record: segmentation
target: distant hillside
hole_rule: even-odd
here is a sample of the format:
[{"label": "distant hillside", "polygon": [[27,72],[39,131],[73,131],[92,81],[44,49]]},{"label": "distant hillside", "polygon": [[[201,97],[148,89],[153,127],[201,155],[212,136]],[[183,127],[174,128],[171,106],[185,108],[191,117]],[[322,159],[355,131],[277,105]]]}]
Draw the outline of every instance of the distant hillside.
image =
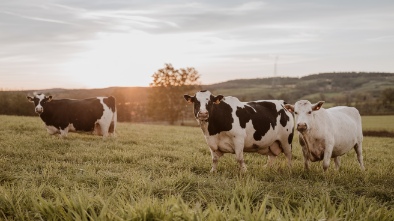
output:
[{"label": "distant hillside", "polygon": [[[202,88],[210,90],[213,94],[221,94],[227,96],[235,96],[244,101],[263,99],[282,99],[289,103],[293,103],[301,99],[307,99],[313,102],[321,100],[327,101],[325,106],[341,105],[356,106],[363,115],[394,114],[394,73],[359,73],[352,72],[348,73],[324,73],[311,75],[300,78],[283,77],[251,79],[240,79],[209,85],[203,85]],[[31,95],[35,92],[43,93],[51,95],[55,98],[72,98],[77,99],[100,96],[115,96],[118,104],[118,113],[120,121],[145,121],[149,118],[147,115],[145,106],[148,99],[150,87],[109,87],[111,88],[93,89],[76,89],[72,90],[59,88],[36,91],[0,91],[0,114],[13,115],[35,115],[32,104],[27,102],[26,95]],[[179,99],[183,99],[181,94]]]},{"label": "distant hillside", "polygon": [[359,73],[352,72],[348,73],[326,73],[310,75],[300,78],[281,77],[273,78],[251,79],[245,79],[233,80],[216,84],[203,86],[207,89],[216,94],[230,95],[235,96],[245,101],[259,99],[283,99],[291,103],[301,99],[308,99],[313,102],[319,100],[325,100],[331,104],[354,103],[356,99],[364,101],[375,99],[375,100],[380,98],[382,91],[389,89],[394,89],[394,73]]}]

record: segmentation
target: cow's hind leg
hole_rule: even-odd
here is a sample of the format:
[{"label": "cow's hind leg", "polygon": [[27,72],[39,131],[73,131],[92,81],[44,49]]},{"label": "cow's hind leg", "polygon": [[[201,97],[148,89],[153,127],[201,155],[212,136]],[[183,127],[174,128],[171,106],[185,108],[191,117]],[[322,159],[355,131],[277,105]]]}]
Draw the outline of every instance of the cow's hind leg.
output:
[{"label": "cow's hind leg", "polygon": [[263,167],[272,167],[276,160],[276,156],[272,154],[271,154],[266,157],[268,157],[267,162],[267,164]]},{"label": "cow's hind leg", "polygon": [[67,127],[63,129],[59,128],[60,133],[60,137],[65,138],[63,137],[67,137],[69,129],[69,127]]},{"label": "cow's hind leg", "polygon": [[287,143],[287,141],[283,144],[285,145],[281,145],[281,146],[286,157],[288,162],[288,166],[291,167],[292,165],[292,145]]},{"label": "cow's hind leg", "polygon": [[334,158],[335,165],[335,169],[338,170],[339,170],[340,164],[340,156],[338,156]]},{"label": "cow's hind leg", "polygon": [[101,130],[99,131],[102,133],[98,133],[104,137],[107,137],[109,133],[110,123],[103,121],[99,121],[98,123]]},{"label": "cow's hind leg", "polygon": [[362,144],[360,141],[360,143],[355,145],[354,148],[356,152],[358,161],[360,165],[361,169],[362,170],[364,171],[365,169],[363,161],[362,148]]},{"label": "cow's hind leg", "polygon": [[95,135],[102,136],[101,129],[101,127],[99,123],[95,123],[93,134]]}]

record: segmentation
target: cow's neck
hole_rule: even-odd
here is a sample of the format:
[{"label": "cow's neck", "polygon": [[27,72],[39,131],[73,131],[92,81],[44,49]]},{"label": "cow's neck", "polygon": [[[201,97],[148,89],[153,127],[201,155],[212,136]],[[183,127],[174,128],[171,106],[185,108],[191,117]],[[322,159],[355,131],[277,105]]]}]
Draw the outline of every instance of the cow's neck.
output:
[{"label": "cow's neck", "polygon": [[198,120],[200,127],[202,130],[204,134],[209,134],[208,129],[208,122],[203,120]]}]

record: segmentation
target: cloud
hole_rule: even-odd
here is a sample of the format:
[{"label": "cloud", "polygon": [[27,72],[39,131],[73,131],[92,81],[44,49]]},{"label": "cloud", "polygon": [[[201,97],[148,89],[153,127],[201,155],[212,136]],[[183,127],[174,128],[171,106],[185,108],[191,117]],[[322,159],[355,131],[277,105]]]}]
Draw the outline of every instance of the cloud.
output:
[{"label": "cloud", "polygon": [[[279,70],[286,70],[287,74],[299,75],[318,72],[319,63],[323,71],[330,71],[330,66],[346,69],[347,65],[335,66],[335,62],[342,63],[332,58],[346,56],[349,67],[369,68],[364,61],[370,55],[371,62],[378,58],[383,70],[394,71],[393,63],[386,58],[394,56],[390,49],[394,44],[394,29],[392,25],[394,5],[391,1],[380,0],[376,1],[292,1],[288,0],[272,1],[177,1],[139,0],[135,1],[121,0],[108,1],[104,0],[87,1],[73,0],[44,1],[40,0],[15,0],[0,2],[0,55],[1,77],[15,73],[32,73],[46,73],[54,75],[61,72],[59,69],[70,63],[86,65],[90,62],[83,63],[83,59],[92,59],[96,53],[102,53],[100,60],[105,62],[108,56],[100,44],[105,44],[107,48],[117,48],[117,51],[111,51],[125,56],[150,59],[141,63],[158,69],[157,64],[161,62],[175,62],[188,66],[195,65],[204,70],[207,82],[212,75],[229,76],[245,76],[249,73],[272,73],[272,60],[279,55],[281,64]],[[121,67],[133,69],[124,58]],[[123,39],[124,47],[117,45],[114,39]],[[363,62],[356,61],[363,54]],[[317,64],[307,64],[312,61]],[[158,52],[155,48],[163,51]]]}]

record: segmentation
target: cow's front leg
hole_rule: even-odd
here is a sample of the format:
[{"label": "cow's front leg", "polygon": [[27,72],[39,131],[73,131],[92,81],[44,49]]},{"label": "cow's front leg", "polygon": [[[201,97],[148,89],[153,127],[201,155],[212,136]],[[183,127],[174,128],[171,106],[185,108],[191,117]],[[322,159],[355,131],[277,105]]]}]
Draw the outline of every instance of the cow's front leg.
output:
[{"label": "cow's front leg", "polygon": [[304,160],[304,170],[309,170],[310,168],[309,153],[308,149],[305,149],[309,147],[304,146],[302,147],[302,148]]},{"label": "cow's front leg", "polygon": [[333,146],[329,146],[327,144],[324,152],[323,165],[323,170],[326,171],[329,167],[332,154]]},{"label": "cow's front leg", "polygon": [[224,154],[222,152],[218,150],[214,150],[210,149],[211,151],[212,163],[212,167],[210,171],[212,173],[217,171],[217,166],[219,158]]},{"label": "cow's front leg", "polygon": [[244,144],[244,139],[240,139],[238,138],[233,140],[234,145],[234,149],[236,157],[237,162],[239,163],[240,169],[241,172],[245,172],[247,171],[247,167],[245,163],[244,162],[243,154]]}]

